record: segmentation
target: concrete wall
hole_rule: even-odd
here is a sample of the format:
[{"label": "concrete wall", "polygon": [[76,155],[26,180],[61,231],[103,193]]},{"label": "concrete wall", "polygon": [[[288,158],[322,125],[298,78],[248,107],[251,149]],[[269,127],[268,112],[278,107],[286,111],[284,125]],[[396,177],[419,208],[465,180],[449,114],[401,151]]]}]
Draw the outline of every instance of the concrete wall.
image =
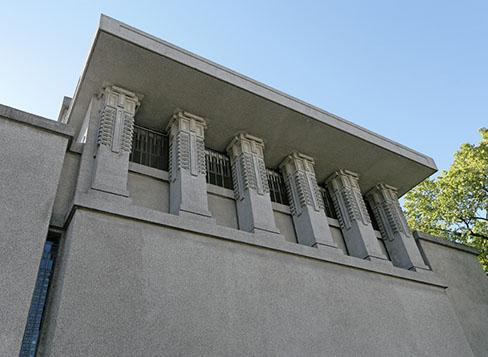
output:
[{"label": "concrete wall", "polygon": [[[401,278],[423,275],[391,267],[384,267],[398,276],[392,276],[366,270],[358,266],[377,266],[372,262],[353,263],[359,268],[327,262],[309,257],[213,237],[131,219],[80,209],[74,215],[65,238],[60,288],[57,292],[59,304],[52,309],[56,325],[47,356],[123,356],[146,355],[223,356],[258,355],[295,356],[353,355],[384,356],[399,355],[468,356],[472,354],[461,325],[444,289],[438,285]],[[295,245],[294,251],[315,252],[314,248]],[[347,261],[361,261],[347,256]]]},{"label": "concrete wall", "polygon": [[338,247],[339,248],[342,250],[343,254],[348,254],[344,239],[341,231],[339,227],[334,225],[330,225],[331,232],[333,237],[334,241]]},{"label": "concrete wall", "polygon": [[448,245],[446,241],[426,235],[421,233],[420,244],[424,251],[433,270],[443,278],[447,283],[448,287],[446,291],[450,301],[464,329],[466,335],[476,356],[488,356],[488,278],[480,267],[476,254],[462,246]]},{"label": "concrete wall", "polygon": [[0,181],[0,288],[0,356],[15,356],[19,353],[43,247],[47,234],[56,192],[70,133],[66,126],[7,107],[0,106],[0,142],[1,158]]},{"label": "concrete wall", "polygon": [[208,206],[213,218],[215,219],[217,224],[220,225],[236,229],[238,229],[238,225],[236,209],[236,204],[234,198],[224,196],[209,192],[208,195]]},{"label": "concrete wall", "polygon": [[129,172],[128,177],[128,191],[133,204],[163,212],[169,212],[169,183],[160,179],[134,172]]},{"label": "concrete wall", "polygon": [[81,157],[79,153],[67,151],[65,156],[60,178],[55,197],[51,221],[51,224],[59,227],[63,227],[66,215],[69,213],[74,195]]},{"label": "concrete wall", "polygon": [[296,235],[294,227],[293,220],[291,214],[282,212],[278,210],[274,210],[274,216],[276,225],[280,232],[285,238],[288,242],[297,243]]}]

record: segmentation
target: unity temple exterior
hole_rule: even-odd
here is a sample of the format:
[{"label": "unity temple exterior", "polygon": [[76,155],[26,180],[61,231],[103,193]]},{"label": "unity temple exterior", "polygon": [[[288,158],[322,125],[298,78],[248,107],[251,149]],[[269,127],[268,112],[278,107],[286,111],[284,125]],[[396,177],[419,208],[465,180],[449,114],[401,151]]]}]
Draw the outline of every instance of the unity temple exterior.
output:
[{"label": "unity temple exterior", "polygon": [[316,356],[488,356],[488,281],[479,264],[474,249],[409,230],[397,199],[437,170],[431,158],[108,17],[102,16],[95,40],[73,97],[64,99],[57,122],[0,105],[0,253],[1,275],[0,304],[0,356]]}]

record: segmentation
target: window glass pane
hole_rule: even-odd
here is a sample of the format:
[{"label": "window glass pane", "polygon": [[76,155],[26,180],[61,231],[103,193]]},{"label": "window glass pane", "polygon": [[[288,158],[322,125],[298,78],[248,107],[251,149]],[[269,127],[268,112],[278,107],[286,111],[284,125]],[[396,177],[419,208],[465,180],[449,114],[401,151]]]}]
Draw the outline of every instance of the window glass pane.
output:
[{"label": "window glass pane", "polygon": [[54,269],[55,262],[58,251],[59,243],[58,235],[49,234],[47,238],[44,246],[33,295],[21,346],[20,357],[35,356],[39,340],[43,316]]}]

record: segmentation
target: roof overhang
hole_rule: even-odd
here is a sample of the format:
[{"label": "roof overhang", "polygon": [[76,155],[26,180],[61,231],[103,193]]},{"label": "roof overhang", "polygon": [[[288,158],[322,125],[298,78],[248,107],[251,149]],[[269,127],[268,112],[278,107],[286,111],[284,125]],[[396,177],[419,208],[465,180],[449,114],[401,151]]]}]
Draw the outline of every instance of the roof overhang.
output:
[{"label": "roof overhang", "polygon": [[319,183],[338,169],[342,168],[359,173],[361,188],[365,191],[381,181],[397,188],[401,196],[437,170],[433,159],[420,153],[327,112],[276,90],[109,17],[102,15],[97,33],[70,108],[68,122],[79,131],[92,96],[99,92],[104,85],[113,84],[144,95],[136,120],[138,124],[157,130],[164,130],[174,110],[181,109],[207,119],[206,146],[222,152],[237,132],[245,132],[263,139],[265,143],[265,160],[268,167],[276,167],[291,152],[298,151],[314,158],[316,163],[316,175]]}]

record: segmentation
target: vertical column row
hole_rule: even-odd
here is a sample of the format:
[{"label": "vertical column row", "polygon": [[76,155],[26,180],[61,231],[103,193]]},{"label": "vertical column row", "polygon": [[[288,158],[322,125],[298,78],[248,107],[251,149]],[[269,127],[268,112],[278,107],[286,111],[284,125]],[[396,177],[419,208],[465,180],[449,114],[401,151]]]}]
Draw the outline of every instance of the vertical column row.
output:
[{"label": "vertical column row", "polygon": [[[204,133],[207,126],[203,118],[180,110],[172,116],[167,128],[170,146],[170,213],[203,217],[211,218],[207,198]],[[140,103],[140,98],[133,92],[114,86],[107,86],[103,91],[101,108],[99,112],[99,126],[92,184],[92,188],[128,198],[127,185],[129,156],[131,149],[135,113]],[[241,132],[226,147],[231,160],[239,228],[249,232],[262,232],[279,234],[275,221],[270,197],[264,158],[264,143],[262,139]],[[316,181],[313,158],[294,152],[284,159],[280,166],[285,182],[298,242],[305,245],[321,248],[336,248],[324,211],[324,204]],[[352,256],[370,260],[387,261],[387,257],[382,252],[372,226],[358,182],[358,174],[345,170],[339,170],[328,178],[326,182],[334,204],[348,250]],[[395,188],[384,184],[379,184],[366,194],[380,228],[387,250],[394,265],[408,269],[428,269],[422,258],[399,205]]]}]

